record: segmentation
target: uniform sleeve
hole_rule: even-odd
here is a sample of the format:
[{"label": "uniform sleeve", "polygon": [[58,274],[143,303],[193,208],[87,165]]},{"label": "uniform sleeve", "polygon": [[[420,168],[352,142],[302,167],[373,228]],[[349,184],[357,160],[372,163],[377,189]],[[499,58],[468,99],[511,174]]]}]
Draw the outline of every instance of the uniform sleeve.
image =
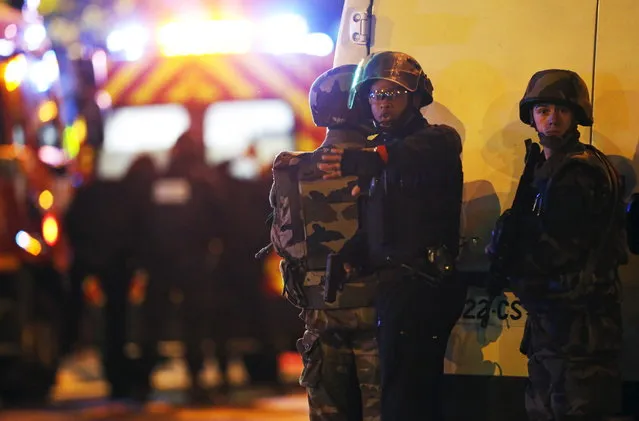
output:
[{"label": "uniform sleeve", "polygon": [[[423,128],[401,139],[386,141],[376,152],[358,151],[350,153],[367,153],[371,157],[370,161],[359,160],[358,172],[346,172],[360,177],[380,175],[383,170],[386,174],[386,181],[395,195],[402,196],[417,209],[424,209],[424,218],[437,223],[426,223],[410,228],[416,230],[423,229],[423,241],[432,244],[443,244],[455,257],[458,253],[459,241],[459,230],[463,182],[462,164],[460,156],[461,150],[461,138],[453,128],[443,125],[431,125]],[[349,151],[345,151],[344,160],[352,162],[346,158]],[[383,153],[378,153],[383,147]]]},{"label": "uniform sleeve", "polygon": [[462,148],[461,138],[454,128],[444,125],[434,125],[407,137],[403,141],[391,143],[387,147],[388,166],[403,166],[402,172],[423,172],[425,165],[437,172],[457,171],[456,167]]},{"label": "uniform sleeve", "polygon": [[578,163],[573,163],[558,175],[549,189],[542,207],[541,218],[528,224],[526,229],[533,240],[531,252],[526,255],[525,270],[528,275],[549,275],[579,269],[590,251],[598,246],[598,239],[602,231],[606,229],[606,211],[609,207],[604,192],[608,183],[603,173],[594,168]]},{"label": "uniform sleeve", "polygon": [[[426,224],[424,235],[446,247],[454,258],[459,252],[460,223],[463,183],[463,175],[461,157],[462,144],[461,138],[454,128],[444,125],[433,125],[425,128],[406,138],[401,142],[390,144],[387,149],[388,155],[387,170],[391,180],[401,179],[403,194],[416,194],[422,197],[429,218],[437,222],[433,224]],[[416,190],[411,192],[410,185],[415,186]]]},{"label": "uniform sleeve", "polygon": [[429,169],[435,173],[445,172],[451,170],[455,172],[461,150],[461,139],[459,135],[453,128],[443,125],[433,125],[401,139],[392,140],[377,147],[374,151],[369,149],[363,150],[345,150],[342,162],[342,174],[347,175],[354,175],[362,177],[373,177],[378,175],[385,169],[390,169],[397,173],[412,174],[422,174]]},{"label": "uniform sleeve", "polygon": [[[436,217],[439,222],[436,226],[439,230],[438,236],[453,256],[457,256],[459,249],[461,208],[462,204],[463,176],[461,157],[462,145],[461,138],[456,130],[448,126],[442,125],[430,126],[425,140],[411,137],[407,138],[403,149],[389,150],[389,165],[396,160],[403,163],[404,171],[418,172],[424,175],[426,180],[425,187],[432,196],[430,205],[434,208]],[[438,184],[429,185],[434,182]]]}]

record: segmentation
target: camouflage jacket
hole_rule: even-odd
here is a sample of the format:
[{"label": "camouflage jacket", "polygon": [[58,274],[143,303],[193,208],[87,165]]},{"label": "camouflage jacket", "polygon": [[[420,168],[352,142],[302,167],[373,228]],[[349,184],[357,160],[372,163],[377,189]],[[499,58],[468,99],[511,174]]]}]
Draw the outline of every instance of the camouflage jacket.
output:
[{"label": "camouflage jacket", "polygon": [[[271,230],[271,240],[277,253],[284,259],[281,269],[285,285],[285,294],[296,306],[313,309],[366,307],[372,305],[375,287],[373,278],[349,279],[338,289],[336,302],[328,303],[324,302],[325,274],[328,253],[340,252],[345,243],[354,235],[358,226],[358,211],[357,200],[350,194],[357,181],[355,177],[344,177],[333,180],[324,180],[316,165],[322,150],[314,152],[282,152],[275,160],[273,167],[274,181],[270,196],[271,205],[273,209],[273,222]],[[359,130],[334,129],[329,131],[324,146],[364,146],[365,139]]]},{"label": "camouflage jacket", "polygon": [[620,187],[616,174],[605,157],[592,147],[575,141],[562,153],[554,154],[537,169],[534,184],[538,192],[537,199],[524,229],[522,252],[514,266],[522,271],[516,276],[518,292],[527,303],[527,308],[531,311],[540,298],[543,303],[549,299],[570,301],[576,305],[585,305],[595,296],[606,296],[615,302],[618,297],[618,279],[615,268],[627,261],[625,233],[623,222],[623,206],[619,195]]}]

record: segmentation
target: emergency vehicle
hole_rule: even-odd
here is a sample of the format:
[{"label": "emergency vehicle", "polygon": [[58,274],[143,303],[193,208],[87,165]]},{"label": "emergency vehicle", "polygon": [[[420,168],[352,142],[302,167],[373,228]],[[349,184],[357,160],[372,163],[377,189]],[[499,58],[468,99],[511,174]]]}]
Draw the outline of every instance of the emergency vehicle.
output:
[{"label": "emergency vehicle", "polygon": [[[595,120],[594,127],[580,127],[582,141],[592,143],[608,155],[625,178],[629,194],[636,188],[638,120],[634,117],[639,114],[639,43],[639,28],[635,22],[639,14],[639,3],[634,0],[605,1],[591,0],[540,0],[532,2],[489,0],[480,1],[470,0],[345,0],[334,64],[357,63],[369,53],[388,50],[405,52],[415,57],[433,82],[435,102],[423,111],[431,122],[449,124],[462,135],[465,184],[462,228],[465,244],[459,264],[461,272],[479,285],[489,266],[484,250],[497,217],[511,204],[523,166],[524,138],[537,138],[534,130],[518,121],[518,103],[532,74],[541,69],[560,68],[576,71],[585,79],[592,97]],[[451,336],[445,362],[447,378],[456,387],[444,395],[453,413],[461,419],[524,420],[524,386],[527,373],[526,358],[518,352],[527,313],[515,295],[509,292],[490,307],[484,289],[471,287],[463,313]],[[639,360],[635,357],[639,344],[639,311],[635,304],[639,298],[639,259],[634,255],[629,264],[621,268],[624,291],[624,342],[623,373],[626,381],[625,412],[638,414]],[[492,317],[487,328],[480,327],[480,319],[489,310]]]},{"label": "emergency vehicle", "polygon": [[[100,149],[96,172],[101,179],[117,179],[122,177],[134,159],[141,154],[150,154],[161,168],[167,162],[168,152],[180,134],[187,130],[205,142],[208,163],[212,165],[227,162],[232,176],[247,181],[261,179],[270,183],[270,168],[275,155],[282,150],[312,150],[323,141],[325,129],[314,126],[308,102],[308,91],[316,77],[332,66],[333,41],[327,34],[310,32],[304,19],[297,15],[283,14],[256,21],[237,16],[211,19],[179,19],[142,26],[129,23],[115,28],[107,39],[106,50],[97,50],[90,54],[97,85],[96,99],[104,113],[104,141]],[[268,310],[267,316],[278,326],[276,342],[292,346],[304,329],[295,309],[281,296],[283,287],[279,270],[279,257],[273,254],[264,260],[264,277],[259,288]],[[133,281],[132,296],[134,303],[141,303],[145,287]],[[266,204],[268,193],[266,188],[263,199]],[[268,214],[257,217],[265,222]],[[258,250],[245,250],[254,255]]]},{"label": "emergency vehicle", "polygon": [[45,398],[55,378],[61,347],[65,290],[64,275],[68,265],[68,250],[60,221],[72,189],[64,168],[69,162],[68,146],[78,140],[73,129],[60,78],[60,71],[56,53],[50,48],[45,29],[40,21],[28,19],[20,12],[0,4],[0,398],[7,400],[27,397],[37,399]]}]

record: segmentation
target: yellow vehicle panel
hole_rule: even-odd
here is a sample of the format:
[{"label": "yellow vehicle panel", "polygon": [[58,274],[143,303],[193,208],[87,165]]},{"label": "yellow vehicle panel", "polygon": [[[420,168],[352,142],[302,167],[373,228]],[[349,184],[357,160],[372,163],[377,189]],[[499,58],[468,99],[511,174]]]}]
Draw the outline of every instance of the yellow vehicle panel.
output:
[{"label": "yellow vehicle panel", "polygon": [[[595,79],[593,143],[611,157],[616,167],[625,177],[627,185],[627,193],[637,191],[637,172],[639,168],[639,74],[639,26],[636,21],[639,16],[639,3],[635,0],[617,0],[613,2],[600,2],[596,58],[595,65]],[[623,303],[624,329],[623,373],[627,380],[639,380],[639,361],[636,356],[639,345],[639,311],[636,306],[639,301],[639,256],[632,256],[630,264],[621,268],[621,274],[624,284],[624,299]]]},{"label": "yellow vehicle panel", "polygon": [[[525,126],[519,121],[517,105],[531,75],[541,68],[569,68],[581,74],[591,89],[597,4],[596,0],[572,0],[568,1],[544,0],[528,3],[494,0],[478,2],[474,0],[447,1],[431,0],[408,1],[401,8],[392,0],[374,0],[373,11],[375,18],[373,51],[394,50],[406,52],[417,58],[433,82],[435,102],[426,109],[426,115],[432,122],[449,124],[458,130],[463,139],[464,203],[462,230],[465,237],[479,237],[478,242],[465,248],[461,264],[461,270],[486,270],[488,264],[483,251],[495,221],[502,211],[510,206],[523,167],[524,139],[535,136],[534,130]],[[526,314],[515,322],[494,317],[487,329],[480,328],[479,319],[465,319],[464,314],[451,334],[445,369],[448,373],[523,376],[527,374],[526,359],[518,352]],[[465,312],[486,299],[480,288],[469,291]],[[510,293],[500,300],[511,308],[516,298]],[[585,129],[581,134],[587,142],[591,130]],[[491,311],[495,316],[500,305],[496,303]]]},{"label": "yellow vehicle panel", "polygon": [[[463,161],[465,181],[462,232],[467,239],[479,237],[464,249],[459,268],[466,271],[484,271],[489,267],[483,251],[495,221],[502,211],[511,204],[523,165],[523,140],[529,138],[536,139],[536,132],[519,122],[518,103],[532,74],[543,68],[566,68],[578,72],[586,82],[594,98],[595,128],[580,128],[583,142],[592,142],[613,158],[615,164],[628,180],[629,190],[636,189],[639,161],[639,120],[633,117],[639,114],[639,66],[639,26],[634,23],[639,15],[639,2],[632,0],[601,2],[594,0],[541,0],[529,3],[498,0],[459,0],[454,2],[442,0],[373,0],[370,51],[403,51],[417,58],[433,82],[435,102],[424,111],[431,122],[448,124],[458,129],[464,143]],[[513,321],[511,317],[499,318],[500,309],[507,309],[511,315],[518,299],[509,293],[493,305],[491,323],[486,330],[482,329],[477,318],[464,317],[484,310],[485,291],[475,288],[469,292],[465,310],[451,336],[446,363],[447,373],[522,376],[527,375],[526,362],[518,350],[526,315]],[[624,373],[629,380],[639,380],[639,362],[630,354],[639,347],[639,313],[632,307],[639,299],[639,264],[634,257],[630,265],[622,268],[624,286],[625,348]],[[351,43],[353,24],[348,22],[354,10],[364,12],[369,3],[362,0],[348,0],[345,7],[335,65],[354,62],[363,57],[362,48]]]},{"label": "yellow vehicle panel", "polygon": [[[451,333],[444,363],[445,372],[449,374],[458,374],[526,376],[526,358],[518,352],[520,342],[526,317],[525,310],[516,296],[509,292],[496,299],[489,310],[486,295],[483,289],[472,287],[468,293],[464,310],[458,322]],[[488,326],[484,328],[480,326],[480,321],[486,311],[491,311]]]},{"label": "yellow vehicle panel", "polygon": [[461,0],[457,1],[427,0],[407,1],[399,8],[395,0],[374,0],[373,14],[377,17],[372,51],[397,50],[413,55],[424,67],[435,87],[434,95],[436,103],[427,108],[427,116],[434,122],[444,122],[458,129],[464,142],[464,170],[468,201],[484,194],[476,192],[483,183],[489,182],[497,193],[502,205],[510,205],[523,163],[523,140],[534,135],[534,131],[525,127],[519,120],[517,104],[531,75],[541,68],[569,68],[576,71],[589,83],[592,79],[595,22],[597,1],[593,0],[544,0],[529,2]]}]

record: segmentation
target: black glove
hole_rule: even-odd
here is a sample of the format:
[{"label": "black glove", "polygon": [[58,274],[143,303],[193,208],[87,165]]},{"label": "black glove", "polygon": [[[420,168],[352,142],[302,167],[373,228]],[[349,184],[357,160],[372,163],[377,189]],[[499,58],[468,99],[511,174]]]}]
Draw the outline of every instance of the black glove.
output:
[{"label": "black glove", "polygon": [[343,155],[341,166],[342,175],[347,176],[351,175],[363,177],[372,177],[379,174],[384,167],[384,162],[377,152],[369,150],[345,149]]},{"label": "black glove", "polygon": [[489,243],[485,249],[486,254],[492,258],[495,258],[498,252],[497,247],[500,241],[502,232],[503,232],[505,226],[512,223],[511,210],[507,208],[502,214],[496,221],[494,229],[492,230],[491,239]]}]

